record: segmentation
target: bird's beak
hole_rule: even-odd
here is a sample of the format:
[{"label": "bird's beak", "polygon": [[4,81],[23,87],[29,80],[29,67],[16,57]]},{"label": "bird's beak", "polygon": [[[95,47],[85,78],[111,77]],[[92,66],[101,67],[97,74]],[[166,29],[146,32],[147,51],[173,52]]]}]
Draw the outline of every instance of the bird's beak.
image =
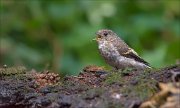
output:
[{"label": "bird's beak", "polygon": [[95,36],[97,37],[92,40],[94,41],[99,41],[101,38],[97,36]]},{"label": "bird's beak", "polygon": [[96,34],[96,38],[93,39],[93,41],[99,41],[101,38],[100,34],[97,32]]},{"label": "bird's beak", "polygon": [[95,38],[91,40],[95,41],[98,39]]},{"label": "bird's beak", "polygon": [[93,39],[93,41],[98,41],[102,38],[101,37],[97,32],[96,34],[96,38]]}]

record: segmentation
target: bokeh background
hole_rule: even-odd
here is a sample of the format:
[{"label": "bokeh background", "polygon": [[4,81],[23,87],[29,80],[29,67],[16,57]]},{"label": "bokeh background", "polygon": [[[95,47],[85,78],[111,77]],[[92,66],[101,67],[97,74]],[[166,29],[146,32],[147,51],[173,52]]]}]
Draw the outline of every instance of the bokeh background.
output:
[{"label": "bokeh background", "polygon": [[113,30],[147,61],[154,67],[158,68],[176,63],[180,57],[180,0],[139,0],[135,1],[131,0],[127,1],[123,0],[96,0],[78,0],[74,1],[68,0],[1,0],[0,7],[0,65],[6,64],[7,66],[22,65],[26,66],[29,69],[33,69],[39,70],[50,69],[63,74],[77,74],[84,66],[94,64],[94,65],[103,66],[110,68],[99,54],[96,42],[92,41],[95,36],[95,32],[100,29],[107,28]]}]

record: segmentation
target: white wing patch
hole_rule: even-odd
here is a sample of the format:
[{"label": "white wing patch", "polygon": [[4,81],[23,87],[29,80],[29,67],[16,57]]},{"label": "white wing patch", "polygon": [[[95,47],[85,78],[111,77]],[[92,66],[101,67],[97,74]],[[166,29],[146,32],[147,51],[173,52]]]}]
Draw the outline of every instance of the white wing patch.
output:
[{"label": "white wing patch", "polygon": [[136,54],[138,53],[133,50],[134,49],[129,48],[127,52],[123,53],[123,54],[127,55],[132,52],[134,54],[138,56],[140,55]]}]

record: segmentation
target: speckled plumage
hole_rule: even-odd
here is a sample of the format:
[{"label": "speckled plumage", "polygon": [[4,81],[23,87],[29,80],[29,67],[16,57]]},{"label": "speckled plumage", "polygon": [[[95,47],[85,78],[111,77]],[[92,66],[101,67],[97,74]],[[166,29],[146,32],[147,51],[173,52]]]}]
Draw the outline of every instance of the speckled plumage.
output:
[{"label": "speckled plumage", "polygon": [[98,44],[98,48],[100,52],[100,53],[104,58],[107,63],[112,66],[116,68],[117,69],[123,69],[127,67],[133,67],[131,68],[141,69],[150,68],[149,64],[141,58],[139,57],[137,53],[126,44],[121,38],[117,36],[117,34],[110,30],[104,29],[103,30],[99,30],[96,34],[97,34],[96,39],[96,40]]}]

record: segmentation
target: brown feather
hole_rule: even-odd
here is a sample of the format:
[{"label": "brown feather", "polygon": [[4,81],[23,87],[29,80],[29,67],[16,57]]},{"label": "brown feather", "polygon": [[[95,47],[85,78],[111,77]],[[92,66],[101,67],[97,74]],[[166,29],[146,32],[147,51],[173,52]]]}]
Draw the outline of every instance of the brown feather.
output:
[{"label": "brown feather", "polygon": [[[120,39],[120,36],[119,38],[117,35],[112,37],[117,38],[113,40],[114,42],[113,43],[114,45],[117,49],[119,53],[125,57],[133,59],[139,62],[143,63],[148,66],[150,66],[148,62],[147,62],[137,55],[137,53],[136,53],[132,50],[130,48],[124,41]],[[130,50],[132,51],[129,51]]]}]

